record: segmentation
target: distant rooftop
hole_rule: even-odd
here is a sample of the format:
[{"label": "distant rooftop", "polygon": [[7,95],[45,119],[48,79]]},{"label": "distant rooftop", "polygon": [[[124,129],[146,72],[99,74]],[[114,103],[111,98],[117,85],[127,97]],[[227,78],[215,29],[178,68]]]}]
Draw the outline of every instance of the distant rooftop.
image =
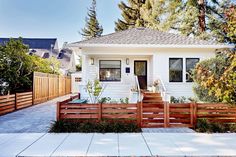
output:
[{"label": "distant rooftop", "polygon": [[85,40],[69,44],[71,46],[79,46],[83,47],[85,44],[86,46],[93,45],[144,45],[151,46],[162,45],[181,45],[191,45],[195,46],[202,45],[204,46],[209,45],[225,45],[214,41],[199,40],[199,39],[194,38],[172,33],[164,32],[148,28],[144,28],[142,27],[140,28],[134,28],[109,34],[87,40]]},{"label": "distant rooftop", "polygon": [[[55,38],[22,38],[22,40],[24,44],[29,46],[30,49],[51,49],[51,44],[53,49],[54,48],[56,44],[57,39]],[[10,38],[0,38],[0,44],[4,44],[10,40]],[[14,39],[20,39],[18,38],[11,38]]]}]

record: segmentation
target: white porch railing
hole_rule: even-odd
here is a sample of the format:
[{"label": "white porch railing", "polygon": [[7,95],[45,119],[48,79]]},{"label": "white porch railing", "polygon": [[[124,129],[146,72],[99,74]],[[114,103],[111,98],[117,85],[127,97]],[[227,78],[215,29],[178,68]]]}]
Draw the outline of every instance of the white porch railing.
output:
[{"label": "white porch railing", "polygon": [[159,89],[162,97],[164,101],[166,101],[170,102],[170,96],[167,92],[167,90],[161,78],[158,77],[157,79],[159,82]]},{"label": "white porch railing", "polygon": [[140,103],[141,99],[141,92],[139,84],[138,78],[139,77],[135,76],[135,86],[137,87],[138,93],[138,100]]}]

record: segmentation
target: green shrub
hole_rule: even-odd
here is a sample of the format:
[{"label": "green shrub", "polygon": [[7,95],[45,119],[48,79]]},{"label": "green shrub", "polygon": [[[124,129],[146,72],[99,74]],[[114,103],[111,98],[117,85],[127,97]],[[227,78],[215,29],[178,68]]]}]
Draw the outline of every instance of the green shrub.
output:
[{"label": "green shrub", "polygon": [[50,128],[49,132],[59,133],[68,132],[79,132],[88,133],[95,132],[104,133],[113,132],[117,133],[126,132],[141,132],[141,128],[139,127],[138,126],[135,121],[114,120],[103,120],[99,122],[94,120],[77,121],[61,120],[60,121],[56,121],[52,123]]},{"label": "green shrub", "polygon": [[223,133],[232,132],[236,132],[236,124],[227,124],[212,122],[210,122],[206,119],[198,119],[197,124],[195,129],[197,132],[210,133]]}]

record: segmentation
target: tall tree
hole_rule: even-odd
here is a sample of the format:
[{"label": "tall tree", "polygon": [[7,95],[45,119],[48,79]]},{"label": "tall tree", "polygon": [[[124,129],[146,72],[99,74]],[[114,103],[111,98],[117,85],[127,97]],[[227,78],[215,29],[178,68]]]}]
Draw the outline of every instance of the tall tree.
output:
[{"label": "tall tree", "polygon": [[221,42],[223,41],[222,36],[222,26],[225,22],[224,9],[228,8],[229,7],[232,0],[221,0],[223,1],[217,0],[188,0],[185,2],[185,6],[182,12],[179,17],[181,19],[179,24],[178,29],[181,33],[187,35],[191,35],[199,37],[203,39],[208,39],[213,37],[213,39]]},{"label": "tall tree", "polygon": [[140,11],[143,4],[145,4],[145,1],[147,0],[128,0],[128,4],[124,3],[126,2],[121,1],[119,5],[118,5],[122,12],[121,15],[122,15],[122,19],[118,19],[117,23],[116,21],[115,24],[115,31],[119,31],[124,30],[131,28],[138,27],[143,27],[144,25],[144,21],[142,17],[141,16]]},{"label": "tall tree", "polygon": [[176,1],[170,0],[146,0],[144,5],[142,5],[141,12],[141,17],[144,19],[145,27],[147,27],[163,31],[167,31],[175,27],[172,27],[175,25],[178,20],[178,14],[182,8],[182,0],[174,0]]},{"label": "tall tree", "polygon": [[97,18],[96,7],[96,0],[94,0],[92,1],[92,5],[88,10],[88,17],[86,17],[86,23],[85,28],[82,29],[82,33],[80,34],[84,37],[82,38],[88,39],[101,36],[103,32],[103,28],[102,27],[99,23]]}]

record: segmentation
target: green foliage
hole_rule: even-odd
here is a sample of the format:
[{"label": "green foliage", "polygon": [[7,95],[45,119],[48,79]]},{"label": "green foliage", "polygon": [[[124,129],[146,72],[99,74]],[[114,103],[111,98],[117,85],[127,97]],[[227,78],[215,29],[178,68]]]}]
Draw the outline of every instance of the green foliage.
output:
[{"label": "green foliage", "polygon": [[115,120],[105,120],[98,122],[94,120],[78,121],[74,121],[63,120],[59,121],[52,122],[49,132],[59,133],[74,132],[93,133],[91,132],[106,133],[113,132],[117,133],[130,132],[141,132],[141,128],[139,128],[135,121],[131,121]]},{"label": "green foliage", "polygon": [[102,97],[101,100],[100,98],[98,102],[103,104],[108,103],[112,100],[111,99],[110,97]]},{"label": "green foliage", "polygon": [[120,103],[123,104],[128,104],[129,102],[129,98],[127,96],[126,98],[122,99],[124,98],[120,98]]},{"label": "green foliage", "polygon": [[236,124],[228,124],[220,123],[210,122],[206,119],[198,119],[197,121],[197,125],[195,129],[197,132],[208,133],[227,133],[232,132],[230,133],[236,132]]},{"label": "green foliage", "polygon": [[[200,91],[194,90],[195,91],[197,96],[201,101],[208,100],[208,98],[203,96],[210,96],[210,100],[215,102],[219,101],[234,104],[236,103],[236,72],[235,74],[236,68],[236,51],[225,50],[221,52],[215,57],[207,60],[202,61],[198,64],[197,65],[193,71],[193,77],[194,81],[196,84],[196,89],[200,89]],[[217,98],[214,100],[212,100],[212,98]],[[207,93],[209,95],[206,95],[206,91]]]},{"label": "green foliage", "polygon": [[92,5],[88,11],[88,17],[86,17],[86,23],[85,28],[82,29],[82,31],[81,35],[86,39],[88,39],[101,36],[103,32],[103,28],[102,27],[99,23],[97,19],[96,8],[96,0],[93,0]]},{"label": "green foliage", "polygon": [[[43,72],[48,73],[59,73],[59,63],[53,59],[51,60],[42,59],[42,58],[35,56],[28,55],[29,50],[27,46],[23,44],[21,39],[19,37],[19,40],[14,40],[12,39],[4,45],[0,46],[0,82],[6,82],[8,85],[5,90],[9,91],[12,93],[14,93],[18,91],[22,91],[31,90],[32,86],[32,75],[33,71]],[[0,91],[2,90],[1,88]]]},{"label": "green foliage", "polygon": [[120,10],[121,8],[122,14],[122,20],[120,19],[119,18],[117,22],[115,22],[116,27],[115,28],[116,31],[125,30],[130,28],[139,27],[147,27],[159,30],[166,31],[170,30],[177,21],[178,14],[177,13],[181,10],[181,6],[182,2],[181,0],[172,1],[172,0],[140,0],[128,0],[127,4],[122,1],[119,5]]},{"label": "green foliage", "polygon": [[86,89],[88,93],[90,98],[90,102],[93,103],[97,103],[101,95],[105,88],[105,87],[102,86],[102,84],[100,84],[99,80],[95,79],[92,83],[92,81],[88,81],[86,87]]},{"label": "green foliage", "polygon": [[225,9],[225,12],[226,22],[225,26],[223,30],[224,30],[226,34],[226,38],[230,40],[227,41],[230,43],[234,43],[232,44],[236,45],[236,6],[234,6],[232,5],[229,9]]},{"label": "green foliage", "polygon": [[184,96],[176,98],[177,97],[171,96],[170,98],[170,102],[173,103],[187,103],[192,102],[196,102],[198,101],[194,98],[189,97],[189,98],[184,97]]},{"label": "green foliage", "polygon": [[116,21],[115,23],[116,27],[115,26],[115,31],[119,31],[124,30],[131,28],[138,27],[143,27],[144,25],[144,21],[142,17],[141,18],[140,10],[142,6],[145,2],[147,0],[128,0],[128,4],[124,3],[126,2],[121,1],[119,5],[118,5],[122,12],[121,14],[123,19],[118,19],[117,23]]}]

